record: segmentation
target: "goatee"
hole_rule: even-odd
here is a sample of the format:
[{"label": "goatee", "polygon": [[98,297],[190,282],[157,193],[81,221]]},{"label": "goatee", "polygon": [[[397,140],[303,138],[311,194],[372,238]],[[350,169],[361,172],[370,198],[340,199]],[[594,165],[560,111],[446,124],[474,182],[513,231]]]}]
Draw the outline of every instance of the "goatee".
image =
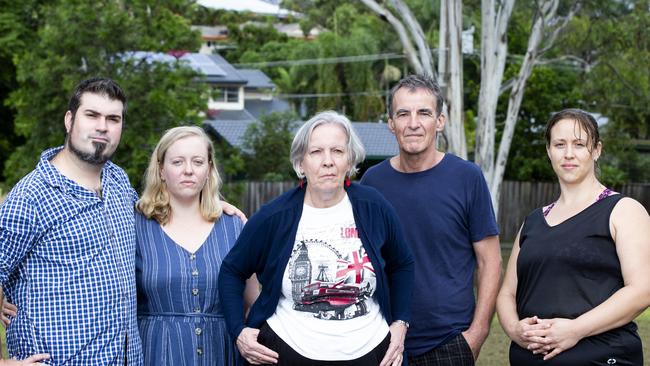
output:
[{"label": "goatee", "polygon": [[68,144],[71,152],[81,160],[89,164],[100,166],[105,164],[109,160],[110,160],[113,154],[104,154],[104,150],[105,151],[108,144],[94,141],[92,143],[94,150],[93,152],[85,152],[80,150],[73,144],[71,140],[68,140]]}]

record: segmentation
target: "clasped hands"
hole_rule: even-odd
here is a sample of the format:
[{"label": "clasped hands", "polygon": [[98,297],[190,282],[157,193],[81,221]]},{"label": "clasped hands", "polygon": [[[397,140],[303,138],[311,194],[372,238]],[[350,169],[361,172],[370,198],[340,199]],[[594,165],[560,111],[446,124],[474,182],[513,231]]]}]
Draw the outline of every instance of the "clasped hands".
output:
[{"label": "clasped hands", "polygon": [[575,346],[583,337],[578,332],[575,327],[574,320],[562,318],[544,319],[534,316],[522,319],[515,325],[515,337],[512,339],[521,347],[529,350],[535,354],[544,354],[544,360],[548,360],[556,356],[562,352]]}]

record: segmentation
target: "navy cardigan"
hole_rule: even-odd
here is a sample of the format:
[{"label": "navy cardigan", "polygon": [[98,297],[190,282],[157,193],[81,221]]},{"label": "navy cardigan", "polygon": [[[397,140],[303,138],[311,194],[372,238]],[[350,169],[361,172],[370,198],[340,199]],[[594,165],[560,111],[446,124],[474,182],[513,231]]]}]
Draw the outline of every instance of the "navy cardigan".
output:
[{"label": "navy cardigan", "polygon": [[[244,327],[258,328],[275,312],[281,293],[283,275],[295,243],[295,238],[304,202],[305,190],[297,187],[285,193],[262,207],[245,225],[236,243],[222,263],[219,276],[219,297],[229,332],[235,340]],[[352,183],[346,190],[352,206],[355,221],[361,241],[375,270],[376,276],[376,290],[374,296],[380,306],[383,315],[389,324],[394,320],[409,321],[414,269],[414,260],[404,238],[401,225],[393,208],[375,188]],[[260,295],[250,310],[248,318],[244,320],[243,292],[246,280],[253,274],[257,274],[257,278],[262,286]]]}]

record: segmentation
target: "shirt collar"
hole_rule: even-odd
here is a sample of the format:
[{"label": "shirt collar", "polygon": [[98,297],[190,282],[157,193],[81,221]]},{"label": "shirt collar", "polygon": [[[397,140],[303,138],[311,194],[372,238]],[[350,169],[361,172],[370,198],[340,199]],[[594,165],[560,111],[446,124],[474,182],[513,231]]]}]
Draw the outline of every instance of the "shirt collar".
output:
[{"label": "shirt collar", "polygon": [[[53,147],[42,152],[40,158],[37,169],[47,184],[53,187],[58,187],[65,193],[71,193],[77,195],[85,195],[91,193],[86,189],[82,187],[77,183],[61,174],[57,168],[51,163],[51,159],[63,150],[64,146]],[[111,179],[115,168],[112,162],[108,161],[104,165],[101,172],[102,182],[102,187],[104,187],[106,179]]]}]

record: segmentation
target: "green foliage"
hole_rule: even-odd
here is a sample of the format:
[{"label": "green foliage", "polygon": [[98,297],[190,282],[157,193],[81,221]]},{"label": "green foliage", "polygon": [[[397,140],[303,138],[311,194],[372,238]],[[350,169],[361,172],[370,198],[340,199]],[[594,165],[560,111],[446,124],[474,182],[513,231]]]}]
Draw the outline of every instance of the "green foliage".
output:
[{"label": "green foliage", "polygon": [[276,181],[291,180],[295,175],[293,168],[289,161],[289,154],[291,145],[293,138],[293,132],[297,126],[297,116],[291,112],[275,113],[264,115],[260,118],[260,123],[252,124],[248,127],[244,137],[244,147],[252,152],[245,156],[246,175],[248,179],[255,180],[272,180]]},{"label": "green foliage", "polygon": [[237,182],[228,182],[223,185],[220,192],[221,195],[225,201],[239,208],[243,208],[244,204],[245,182],[241,181]]},{"label": "green foliage", "polygon": [[172,50],[195,50],[199,44],[198,34],[190,31],[188,21],[180,15],[192,6],[188,1],[174,0],[160,1],[154,7],[144,0],[132,1],[90,2],[78,1],[55,1],[37,6],[35,11],[41,16],[31,38],[34,43],[16,49],[13,55],[16,67],[17,88],[12,92],[6,102],[15,110],[15,133],[25,139],[25,143],[14,151],[6,163],[4,172],[7,183],[11,185],[33,168],[40,152],[45,148],[62,144],[64,136],[63,118],[70,93],[78,82],[90,76],[101,75],[115,79],[127,93],[129,106],[124,133],[115,160],[128,172],[134,186],[138,187],[150,154],[162,131],[180,124],[197,124],[202,120],[198,113],[206,108],[205,86],[194,71],[182,64],[152,64],[120,56],[129,51],[147,51],[166,52]]},{"label": "green foliage", "polygon": [[599,179],[603,184],[609,187],[614,187],[624,185],[627,181],[627,177],[625,173],[619,169],[614,166],[610,165],[600,165]]},{"label": "green foliage", "polygon": [[242,55],[247,51],[257,49],[261,43],[264,45],[270,42],[278,42],[283,43],[287,41],[288,37],[284,34],[277,31],[271,23],[264,24],[260,26],[253,24],[248,24],[242,27],[238,24],[232,24],[228,25],[229,39],[237,44],[237,48],[232,49],[224,52],[224,57],[227,57],[231,62],[236,63],[241,62]]},{"label": "green foliage", "polygon": [[609,122],[602,133],[604,145],[602,172],[603,178],[610,177],[613,183],[623,180],[639,182],[650,181],[650,172],[648,164],[649,155],[642,156],[635,148],[635,142],[650,139],[650,70],[647,63],[650,58],[650,1],[615,2],[599,0],[587,3],[585,10],[571,22],[567,31],[563,32],[558,49],[568,50],[569,54],[579,60],[583,71],[577,85],[583,95],[581,107],[594,112],[600,113],[608,118]]},{"label": "green foliage", "polygon": [[243,13],[211,8],[201,6],[197,6],[190,10],[187,16],[193,25],[218,25],[239,24],[252,19],[254,17],[249,13]]},{"label": "green foliage", "polygon": [[[42,14],[39,14],[39,4],[47,3],[42,1],[28,0],[22,1],[0,0],[0,6],[3,10],[0,15],[0,101],[4,101],[12,91],[18,87],[14,62],[14,55],[35,42],[36,30],[42,21]],[[24,138],[17,136],[14,130],[14,117],[15,111],[3,102],[0,106],[0,182],[4,180],[1,175],[7,160],[16,147],[24,143]]]},{"label": "green foliage", "polygon": [[[283,4],[306,15],[306,21],[310,26],[317,25],[325,29],[315,40],[283,39],[273,35],[273,31],[261,29],[256,31],[269,33],[265,36],[272,39],[266,42],[253,43],[246,41],[246,37],[240,36],[237,44],[241,51],[229,53],[229,57],[240,54],[239,59],[229,58],[231,62],[249,63],[265,61],[286,61],[310,59],[318,59],[366,55],[388,52],[401,52],[401,47],[394,32],[385,32],[387,25],[373,14],[369,14],[367,9],[359,2],[329,1],[284,1]],[[386,68],[398,70],[402,66],[401,62],[378,60],[378,61],[330,63],[266,67],[261,68],[275,83],[281,93],[294,94],[306,94],[310,96],[294,99],[296,104],[302,103],[308,116],[325,109],[335,109],[348,115],[354,121],[370,121],[379,119],[385,112],[383,89],[389,84],[382,84],[382,76]],[[245,27],[242,31],[254,32],[252,27]],[[399,68],[391,67],[391,63],[397,64]]]},{"label": "green foliage", "polygon": [[[541,66],[536,66],[527,84],[519,115],[519,119],[513,138],[505,175],[505,179],[518,180],[555,180],[555,175],[547,158],[544,136],[545,125],[552,113],[567,108],[579,106],[581,94],[576,86],[579,74],[573,70]],[[506,96],[502,98],[503,111],[507,102]],[[516,70],[509,70],[510,74]]]}]

